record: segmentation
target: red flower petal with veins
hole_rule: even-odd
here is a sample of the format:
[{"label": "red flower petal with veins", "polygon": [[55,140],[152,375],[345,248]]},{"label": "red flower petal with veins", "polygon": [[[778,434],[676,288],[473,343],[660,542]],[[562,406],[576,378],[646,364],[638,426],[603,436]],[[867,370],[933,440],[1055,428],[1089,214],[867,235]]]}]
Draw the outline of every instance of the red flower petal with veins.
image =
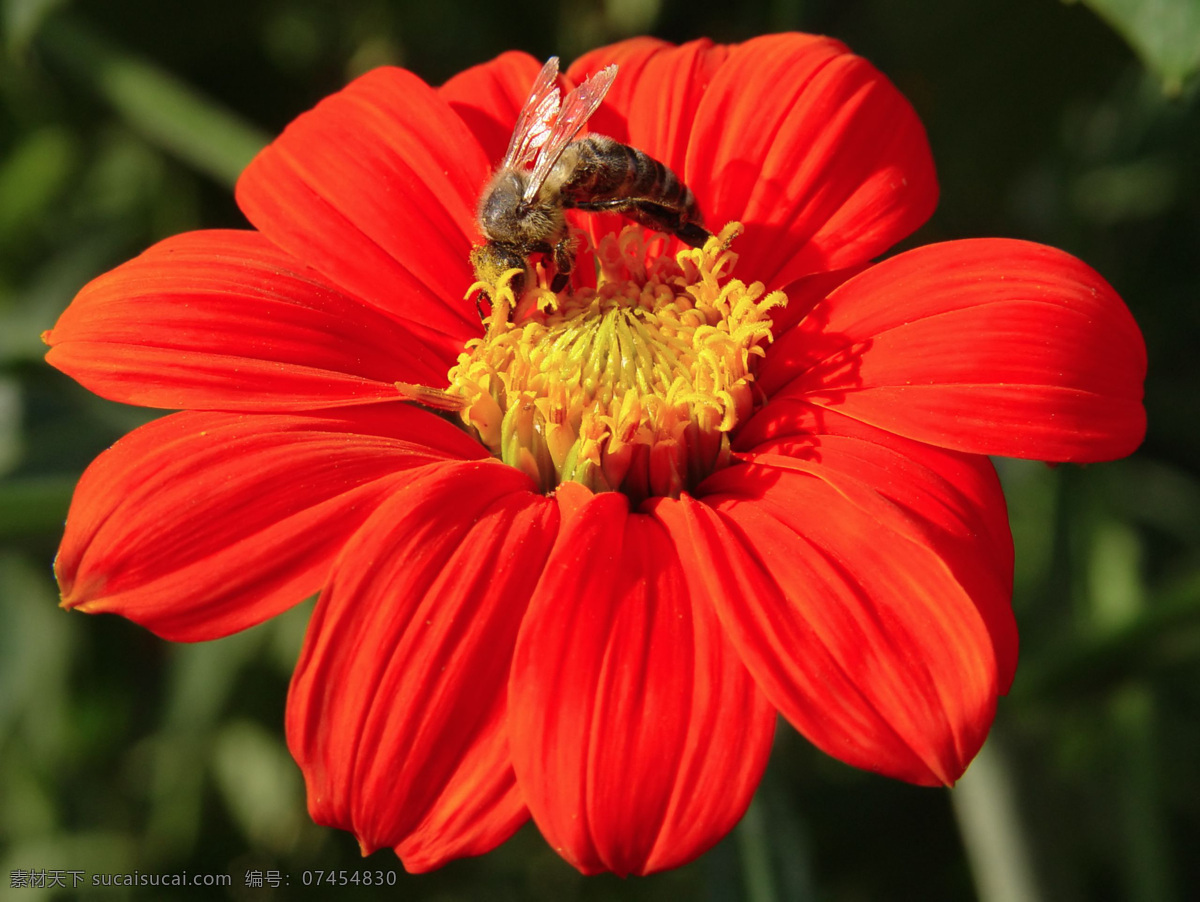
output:
[{"label": "red flower petal with veins", "polygon": [[1012,590],[1013,550],[1004,497],[993,466],[987,458],[950,451],[913,441],[802,402],[778,401],[767,406],[739,435],[747,460],[812,473],[835,487],[846,486],[846,493],[866,491],[877,494],[894,517],[904,518],[905,528],[917,531],[913,537],[936,552],[966,589],[993,638],[1000,691],[1008,691],[1017,665],[1017,633],[1008,599]]},{"label": "red flower petal with veins", "polygon": [[1141,390],[1146,370],[1145,345],[1134,320],[1111,287],[1091,268],[1061,251],[1027,242],[980,238],[918,248],[878,264],[840,286],[777,343],[761,371],[763,386],[774,398],[797,397],[921,441],[970,452],[1059,461],[1097,461],[1128,455],[1141,443],[1146,426]]},{"label": "red flower petal with veins", "polygon": [[[658,502],[656,511],[678,537],[700,546],[688,577],[712,594],[727,634],[770,699],[796,727],[823,750],[858,766],[921,784],[953,783],[983,742],[998,692],[1007,690],[1016,666],[1017,637],[1010,606],[1012,549],[999,485],[988,459],[939,450],[812,408],[789,411],[790,422],[748,456],[755,466],[729,468],[711,477],[701,488],[698,501]],[[837,516],[813,516],[812,511],[837,511]]]},{"label": "red flower petal with veins", "polygon": [[575,80],[611,61],[633,56],[646,76],[617,86],[596,121],[673,168],[693,190],[709,223],[739,220],[747,227],[739,264],[773,289],[803,276],[858,265],[877,255],[924,223],[936,205],[937,187],[925,132],[909,103],[875,68],[831,38],[786,34],[760,37],[730,48],[711,46],[705,40],[676,48],[639,39],[589,54],[569,69]]},{"label": "red flower petal with veins", "polygon": [[[236,197],[256,231],[205,231],[170,238],[86,286],[47,336],[48,361],[105,398],[184,411],[137,429],[98,458],[80,480],[56,565],[65,607],[122,614],[173,640],[209,639],[253,624],[320,590],[288,701],[287,734],[318,822],[354,831],[365,851],[390,845],[413,872],[491,850],[531,816],[553,847],[583,872],[646,873],[683,864],[717,842],[742,815],[764,769],[778,711],[820,748],[850,764],[920,784],[953,784],[978,750],[1017,666],[1017,632],[1011,608],[1013,554],[1003,495],[986,453],[1086,462],[1130,453],[1143,438],[1145,351],[1138,328],[1114,290],[1086,264],[1051,248],[1003,239],[947,242],[870,263],[929,217],[938,196],[927,139],[910,105],[877,69],[827,37],[767,35],[735,46],[636,39],[588,53],[567,70],[566,88],[616,61],[621,72],[589,126],[656,157],[687,182],[710,229],[739,220],[738,278],[788,295],[746,353],[749,380],[709,402],[742,411],[719,428],[682,420],[667,441],[619,456],[618,444],[551,446],[573,422],[536,419],[546,398],[471,408],[470,430],[402,401],[397,382],[451,393],[455,370],[504,326],[481,327],[469,300],[477,205],[541,63],[511,52],[433,88],[402,69],[375,70],[299,117],[242,175]],[[568,212],[597,241],[627,223],[619,214]],[[597,291],[599,250],[580,249],[572,291]],[[492,402],[518,368],[511,358],[486,374]],[[551,464],[565,479],[543,495],[531,477]],[[678,464],[680,447],[703,452]]]},{"label": "red flower petal with veins", "polygon": [[220,637],[255,624],[292,606],[322,587],[334,557],[374,509],[422,468],[481,455],[481,449],[452,427],[428,413],[396,404],[307,415],[246,415],[196,412],[175,414],[139,428],[102,454],[85,472],[75,492],[55,567],[65,607],[121,614],[172,640],[188,641]]},{"label": "red flower petal with veins", "polygon": [[518,638],[509,691],[509,727],[515,768],[533,817],[551,845],[583,872],[644,873],[680,865],[706,850],[741,818],[765,766],[774,730],[774,712],[721,632],[706,592],[690,590],[684,572],[695,563],[693,546],[676,544],[663,528],[645,515],[629,514],[625,498],[612,492],[594,496],[580,487],[565,483],[558,494],[565,522],[533,595]]},{"label": "red flower petal with veins", "polygon": [[468,257],[475,234],[474,212],[479,193],[489,171],[489,162],[468,127],[437,92],[403,69],[379,69],[362,77],[294,121],[279,138],[256,157],[237,182],[237,200],[249,220],[267,239],[365,302],[400,319],[420,340],[451,361],[465,340],[479,333],[473,310],[461,300],[471,280]]},{"label": "red flower petal with veins", "polygon": [[288,711],[288,742],[307,779],[311,813],[318,822],[355,831],[366,854],[381,846],[395,846],[409,870],[429,870],[452,858],[487,851],[508,837],[528,817],[509,762],[504,680],[527,600],[556,535],[557,511],[552,503],[530,492],[526,476],[492,461],[429,467],[383,504],[346,545],[316,609],[293,681]]},{"label": "red flower petal with veins", "polygon": [[96,393],[113,400],[153,407],[258,411],[301,411],[348,404],[395,400],[394,382],[425,382],[440,379],[452,358],[440,356],[400,323],[339,290],[255,232],[193,232],[169,238],[87,285],[45,338],[52,348],[46,359]]}]

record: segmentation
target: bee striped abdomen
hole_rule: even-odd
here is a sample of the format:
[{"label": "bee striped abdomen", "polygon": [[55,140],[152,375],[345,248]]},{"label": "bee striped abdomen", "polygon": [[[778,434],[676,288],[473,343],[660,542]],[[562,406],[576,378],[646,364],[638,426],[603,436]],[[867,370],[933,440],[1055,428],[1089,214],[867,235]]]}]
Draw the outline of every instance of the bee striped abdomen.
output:
[{"label": "bee striped abdomen", "polygon": [[565,206],[594,211],[607,210],[621,213],[656,230],[672,232],[689,244],[699,246],[710,234],[699,225],[700,214],[693,194],[671,169],[644,152],[604,136],[595,135],[586,137],[572,144],[563,155],[557,168],[562,178],[559,190]]}]

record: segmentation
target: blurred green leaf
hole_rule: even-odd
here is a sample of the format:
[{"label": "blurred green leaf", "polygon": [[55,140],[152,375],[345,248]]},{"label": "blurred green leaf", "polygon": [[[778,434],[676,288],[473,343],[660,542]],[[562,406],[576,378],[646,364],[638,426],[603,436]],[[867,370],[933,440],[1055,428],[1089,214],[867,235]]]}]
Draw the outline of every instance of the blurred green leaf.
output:
[{"label": "blurred green leaf", "polygon": [[1104,471],[1104,492],[1114,500],[1118,510],[1123,516],[1169,536],[1182,547],[1200,549],[1200,480],[1191,471],[1166,461],[1137,456],[1107,465]]},{"label": "blurred green leaf", "polygon": [[1162,79],[1166,93],[1176,95],[1182,90],[1183,82],[1200,68],[1200,3],[1195,0],[1082,0],[1100,16],[1132,46],[1144,63]]},{"label": "blurred green leaf", "polygon": [[1092,602],[1092,625],[1100,635],[1134,622],[1145,609],[1145,589],[1141,575],[1142,548],[1139,534],[1123,522],[1113,520],[1100,523],[1093,537],[1094,546],[1089,556],[1089,583]]},{"label": "blurred green leaf", "polygon": [[276,616],[269,621],[270,638],[267,650],[271,661],[281,675],[289,678],[296,665],[315,603],[315,596]]},{"label": "blurred green leaf", "polygon": [[[126,832],[113,830],[98,830],[25,839],[0,852],[0,866],[6,882],[13,870],[35,867],[59,867],[83,872],[88,875],[99,874],[130,873],[139,859],[139,850],[135,837]],[[48,899],[81,899],[80,890],[72,888],[70,877],[64,887],[25,890],[27,898]],[[127,899],[131,894],[109,889],[102,895],[86,895],[81,898]],[[41,865],[37,862],[70,862],[62,865]],[[23,891],[15,890],[19,898]]]},{"label": "blurred green leaf", "polygon": [[167,728],[184,733],[206,732],[217,721],[234,690],[239,673],[261,650],[263,643],[270,635],[270,625],[260,625],[220,639],[196,643],[172,644],[169,697],[165,719]]},{"label": "blurred green leaf", "polygon": [[18,720],[24,724],[23,741],[43,757],[56,746],[55,739],[63,733],[72,640],[69,619],[56,605],[57,598],[48,569],[42,572],[23,556],[11,553],[0,554],[0,622],[5,626],[0,632],[0,746]]},{"label": "blurred green leaf", "polygon": [[16,380],[8,378],[0,378],[0,476],[13,469],[19,457],[21,445],[22,407],[20,388]]},{"label": "blurred green leaf", "polygon": [[2,6],[4,31],[7,47],[12,52],[16,53],[22,51],[36,32],[43,18],[56,8],[64,4],[65,0],[3,0]]},{"label": "blurred green leaf", "polygon": [[0,761],[0,848],[12,848],[35,837],[47,836],[60,827],[61,810],[56,799],[61,774],[69,766],[72,729],[69,713],[69,685],[76,646],[72,620],[56,607],[56,595],[48,570],[21,555],[0,552]]},{"label": "blurred green leaf", "polygon": [[76,152],[70,133],[63,127],[47,126],[25,135],[0,163],[0,243],[11,241],[18,230],[29,228],[31,222],[49,206],[62,191],[75,165]]},{"label": "blurred green leaf", "polygon": [[304,788],[299,772],[278,736],[249,721],[239,720],[224,725],[217,737],[213,762],[216,778],[227,806],[248,839],[256,845],[277,851],[285,851],[292,846],[301,829],[304,809]]},{"label": "blurred green leaf", "polygon": [[1041,585],[1054,563],[1054,535],[1057,521],[1056,508],[1060,475],[1058,471],[1040,462],[999,458],[994,461],[1002,482],[1008,506],[1009,521],[1017,551],[1015,566],[1015,579],[1018,589]]},{"label": "blurred green leaf", "polygon": [[34,535],[54,535],[61,532],[77,477],[73,474],[68,476],[33,477],[0,483],[0,538],[7,539],[27,538]]},{"label": "blurred green leaf", "polygon": [[1059,649],[1053,660],[1039,659],[1022,666],[1010,696],[1017,701],[1034,700],[1049,702],[1104,689],[1129,678],[1200,660],[1200,573],[1190,573],[1175,585],[1149,599],[1143,612],[1123,627],[1106,632],[1103,636]]},{"label": "blurred green leaf", "polygon": [[151,860],[165,860],[192,851],[199,840],[203,803],[204,771],[211,749],[211,733],[199,727],[193,730],[175,730],[164,727],[151,735],[128,754],[126,770],[129,784],[146,793],[149,807],[146,823],[147,840],[143,851]]},{"label": "blurred green leaf", "polygon": [[49,18],[42,30],[41,43],[57,62],[98,93],[138,132],[194,167],[231,187],[256,153],[270,140],[267,135],[228,109],[200,93],[170,73],[101,38],[85,26],[63,16]]},{"label": "blurred green leaf", "polygon": [[1088,171],[1077,178],[1071,188],[1071,202],[1080,215],[1092,221],[1103,224],[1112,224],[1132,220],[1145,220],[1161,215],[1178,200],[1178,169],[1168,160],[1142,160],[1129,164],[1101,167]]},{"label": "blurred green leaf", "polygon": [[[147,847],[151,855],[164,859],[193,849],[200,833],[206,766],[217,737],[216,728],[244,666],[258,653],[268,632],[261,626],[214,641],[171,645],[167,698],[162,726],[138,752],[133,768],[149,792],[150,809]],[[148,785],[144,778],[146,773],[153,774]]]},{"label": "blurred green leaf", "polygon": [[605,15],[611,28],[621,34],[634,35],[644,33],[650,30],[661,13],[661,0],[606,0],[603,4]]},{"label": "blurred green leaf", "polygon": [[264,48],[273,63],[285,71],[294,72],[304,72],[314,65],[319,59],[324,47],[324,42],[330,38],[329,30],[320,19],[317,8],[309,7],[299,7],[280,6],[268,13],[263,30]]},{"label": "blurred green leaf", "polygon": [[25,837],[50,834],[57,827],[58,815],[52,792],[44,780],[37,779],[35,772],[40,762],[34,760],[34,756],[27,746],[15,744],[6,752],[3,769],[0,773],[0,796],[5,802],[0,808],[0,836],[15,837]]}]

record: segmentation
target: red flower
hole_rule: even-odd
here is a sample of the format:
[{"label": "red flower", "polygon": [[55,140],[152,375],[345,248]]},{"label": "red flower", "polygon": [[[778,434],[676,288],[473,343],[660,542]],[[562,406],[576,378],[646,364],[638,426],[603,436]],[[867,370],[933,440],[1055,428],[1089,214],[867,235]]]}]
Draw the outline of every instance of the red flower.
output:
[{"label": "red flower", "polygon": [[[1143,437],[1144,344],[1127,308],[1098,274],[1064,252],[1013,240],[950,241],[868,264],[931,215],[938,192],[924,132],[910,106],[879,72],[831,39],[781,34],[730,47],[634,40],[588,54],[568,70],[574,82],[615,60],[621,72],[590,127],[663,160],[692,188],[711,229],[739,220],[737,277],[786,293],[787,303],[727,278],[733,259],[719,242],[678,266],[658,258],[679,243],[605,244],[618,216],[580,216],[603,267],[641,290],[656,266],[680,288],[656,342],[678,334],[691,309],[711,312],[720,285],[749,317],[743,330],[720,309],[694,330],[725,345],[696,344],[708,370],[672,401],[638,393],[633,364],[607,344],[595,359],[629,396],[621,410],[578,402],[600,433],[547,412],[547,399],[520,405],[492,333],[512,337],[543,314],[484,334],[467,293],[476,204],[540,65],[525,54],[506,54],[434,90],[403,69],[375,70],[300,117],[251,164],[238,185],[238,202],[256,230],[195,232],[168,239],[85,287],[48,336],[48,361],[107,399],[183,410],[136,430],[98,458],[79,483],[56,567],[65,607],[120,613],[173,640],[213,639],[259,622],[321,590],[292,686],[286,727],[316,821],[354,831],[365,851],[392,845],[412,871],[495,848],[531,814],[550,844],[581,871],[645,872],[677,866],[712,846],[743,814],[768,756],[777,710],[819,747],[849,764],[924,785],[953,783],[979,748],[1016,667],[1017,635],[1010,607],[1012,550],[1003,497],[987,454],[1089,462],[1127,455]],[[399,398],[398,382],[511,405],[467,410],[463,428]],[[471,340],[455,380],[477,364],[488,373],[461,385],[446,375]],[[592,298],[597,284],[579,266],[575,292]]]}]

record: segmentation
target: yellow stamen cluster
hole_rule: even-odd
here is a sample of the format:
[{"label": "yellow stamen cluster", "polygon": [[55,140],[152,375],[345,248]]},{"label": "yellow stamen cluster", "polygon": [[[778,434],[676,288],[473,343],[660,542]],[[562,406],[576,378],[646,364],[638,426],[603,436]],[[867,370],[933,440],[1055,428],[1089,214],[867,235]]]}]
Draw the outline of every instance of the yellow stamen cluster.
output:
[{"label": "yellow stamen cluster", "polygon": [[764,296],[764,285],[729,278],[738,256],[729,249],[741,226],[732,222],[701,249],[687,249],[670,258],[659,255],[663,240],[634,226],[603,238],[594,251],[598,275],[596,289],[584,288],[559,296],[548,290],[544,274],[516,300],[511,287],[514,270],[494,285],[479,285],[494,302],[485,337],[470,341],[449,374],[447,394],[457,400],[462,419],[497,457],[529,474],[547,493],[563,481],[577,481],[596,491],[620,490],[636,501],[653,496],[675,497],[729,461],[729,432],[755,408],[754,363],[772,337],[769,310],[787,302],[781,291]]}]

